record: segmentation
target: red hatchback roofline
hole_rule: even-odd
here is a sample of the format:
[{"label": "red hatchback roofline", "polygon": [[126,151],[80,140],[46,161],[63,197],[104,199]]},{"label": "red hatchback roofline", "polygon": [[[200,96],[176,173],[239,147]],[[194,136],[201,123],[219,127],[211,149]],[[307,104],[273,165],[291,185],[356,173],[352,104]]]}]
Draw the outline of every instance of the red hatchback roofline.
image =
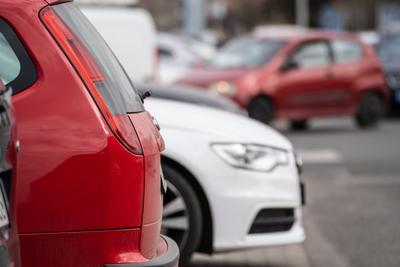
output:
[{"label": "red hatchback roofline", "polygon": [[46,2],[51,5],[54,4],[58,4],[66,2],[71,2],[74,0],[43,0]]}]

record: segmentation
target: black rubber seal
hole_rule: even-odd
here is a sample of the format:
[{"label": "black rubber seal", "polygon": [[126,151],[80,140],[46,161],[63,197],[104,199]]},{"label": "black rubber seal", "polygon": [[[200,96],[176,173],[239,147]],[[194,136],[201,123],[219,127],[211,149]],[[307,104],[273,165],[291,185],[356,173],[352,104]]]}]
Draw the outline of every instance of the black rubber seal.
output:
[{"label": "black rubber seal", "polygon": [[16,78],[7,85],[11,87],[13,91],[13,95],[28,88],[36,82],[37,74],[36,69],[34,64],[28,53],[18,37],[16,33],[6,21],[0,18],[0,33],[2,33],[11,47],[19,61],[21,68],[20,72]]}]

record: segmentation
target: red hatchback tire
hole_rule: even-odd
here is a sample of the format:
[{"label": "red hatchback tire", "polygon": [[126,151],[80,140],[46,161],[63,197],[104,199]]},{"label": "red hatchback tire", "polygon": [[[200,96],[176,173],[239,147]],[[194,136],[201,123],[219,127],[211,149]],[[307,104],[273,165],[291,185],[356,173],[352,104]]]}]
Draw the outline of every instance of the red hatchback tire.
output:
[{"label": "red hatchback tire", "polygon": [[361,98],[359,102],[357,113],[355,118],[357,125],[361,128],[371,128],[377,126],[379,122],[382,118],[384,114],[384,110],[385,108],[384,103],[381,97],[377,93],[369,92],[364,94]]}]

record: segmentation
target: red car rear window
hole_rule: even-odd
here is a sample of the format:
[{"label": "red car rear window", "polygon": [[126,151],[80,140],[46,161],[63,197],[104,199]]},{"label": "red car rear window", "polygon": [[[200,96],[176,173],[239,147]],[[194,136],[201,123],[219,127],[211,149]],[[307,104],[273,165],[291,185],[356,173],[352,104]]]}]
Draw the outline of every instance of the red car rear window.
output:
[{"label": "red car rear window", "polygon": [[[127,75],[125,71],[111,50],[93,26],[75,5],[71,3],[66,3],[53,6],[54,10],[68,28],[68,31],[75,35],[68,39],[71,47],[84,46],[75,50],[83,51],[80,57],[85,58],[84,67],[90,70],[91,79],[95,82],[96,87],[109,110],[114,114],[119,114],[136,113],[145,111],[140,97]],[[85,55],[86,51],[89,55]]]}]

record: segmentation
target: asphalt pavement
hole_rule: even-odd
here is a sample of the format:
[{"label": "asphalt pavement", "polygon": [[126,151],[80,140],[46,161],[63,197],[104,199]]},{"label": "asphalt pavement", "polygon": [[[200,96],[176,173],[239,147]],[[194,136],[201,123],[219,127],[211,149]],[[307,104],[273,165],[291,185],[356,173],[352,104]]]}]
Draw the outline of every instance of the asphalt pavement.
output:
[{"label": "asphalt pavement", "polygon": [[400,267],[400,119],[385,120],[377,129],[361,130],[355,127],[352,120],[346,119],[313,120],[310,130],[303,132],[290,132],[282,122],[274,125],[293,142],[296,148],[303,157],[305,164],[303,177],[307,185],[307,205],[304,209],[304,216],[307,239],[304,244],[251,250],[216,255],[212,256],[196,255],[192,265],[198,267],[223,267],[227,266],[242,267],[290,267],[294,266],[303,267]]}]

